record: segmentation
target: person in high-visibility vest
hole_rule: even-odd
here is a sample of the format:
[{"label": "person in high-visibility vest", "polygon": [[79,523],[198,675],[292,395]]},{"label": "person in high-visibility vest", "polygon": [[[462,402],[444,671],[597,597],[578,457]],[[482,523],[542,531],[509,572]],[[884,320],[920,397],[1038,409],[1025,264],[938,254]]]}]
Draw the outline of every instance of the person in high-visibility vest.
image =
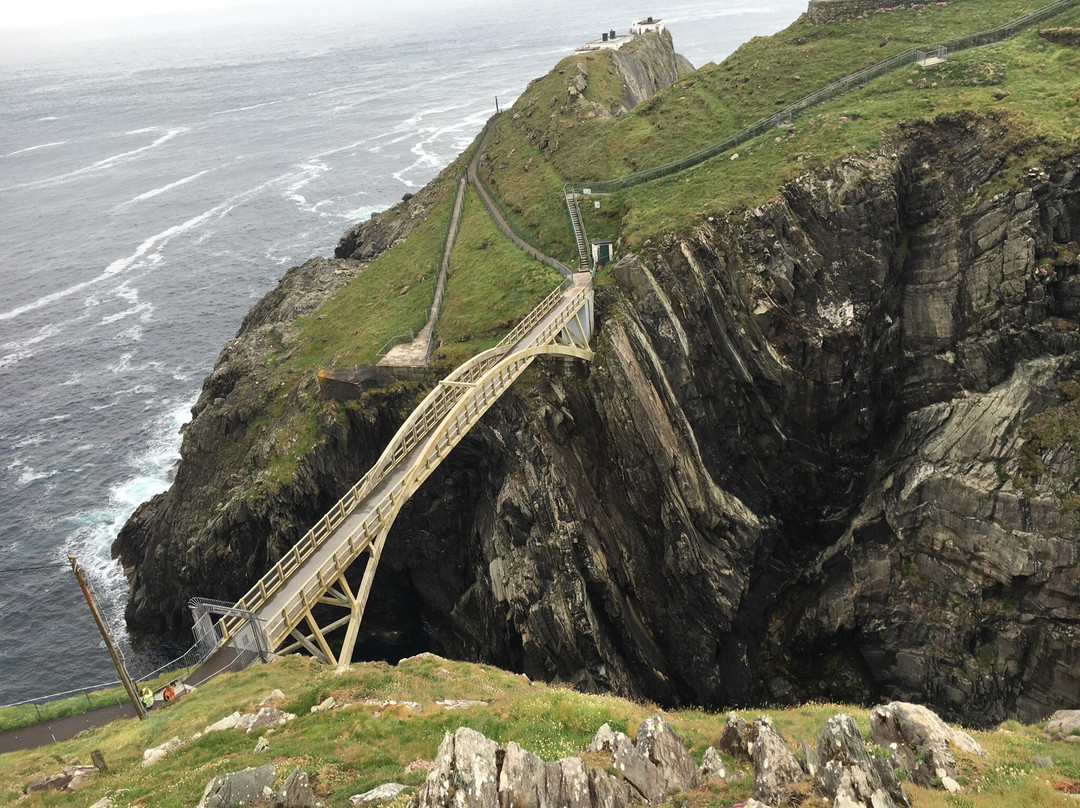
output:
[{"label": "person in high-visibility vest", "polygon": [[140,700],[146,709],[148,710],[152,709],[154,702],[154,696],[153,692],[149,686],[146,686],[142,691]]}]

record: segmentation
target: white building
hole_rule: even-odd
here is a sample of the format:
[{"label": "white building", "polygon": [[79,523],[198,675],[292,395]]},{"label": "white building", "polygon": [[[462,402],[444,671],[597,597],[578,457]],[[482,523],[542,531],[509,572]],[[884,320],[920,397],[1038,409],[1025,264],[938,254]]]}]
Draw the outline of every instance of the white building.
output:
[{"label": "white building", "polygon": [[634,22],[631,27],[631,33],[635,35],[640,35],[651,31],[662,32],[665,27],[663,21],[659,18],[649,17]]},{"label": "white building", "polygon": [[608,49],[617,50],[627,43],[633,40],[635,35],[631,33],[623,35],[617,35],[615,30],[611,29],[609,32],[603,33],[600,39],[594,40],[576,49],[578,53]]}]

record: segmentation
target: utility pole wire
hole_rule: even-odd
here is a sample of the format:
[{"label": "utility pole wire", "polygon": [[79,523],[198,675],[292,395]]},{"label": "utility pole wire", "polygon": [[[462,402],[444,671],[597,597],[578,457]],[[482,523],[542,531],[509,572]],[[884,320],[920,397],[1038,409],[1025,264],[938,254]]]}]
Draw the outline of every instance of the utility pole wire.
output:
[{"label": "utility pole wire", "polygon": [[147,718],[147,713],[129,676],[119,652],[115,645],[106,623],[99,609],[77,561],[73,555],[69,555],[68,560],[82,590],[105,643],[119,674],[120,678],[140,720]]}]

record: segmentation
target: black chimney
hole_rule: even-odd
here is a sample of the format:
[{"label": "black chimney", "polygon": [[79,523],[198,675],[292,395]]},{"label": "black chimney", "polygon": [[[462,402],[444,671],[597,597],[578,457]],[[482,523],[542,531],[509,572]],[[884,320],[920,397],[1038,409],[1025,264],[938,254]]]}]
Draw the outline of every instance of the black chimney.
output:
[{"label": "black chimney", "polygon": [[608,35],[607,33],[603,33],[602,36],[602,41],[606,42],[607,40],[608,42]]},{"label": "black chimney", "polygon": [[652,24],[654,21],[652,16],[649,16],[647,20],[647,23]]},{"label": "black chimney", "polygon": [[610,32],[610,39],[614,40],[616,37],[616,33],[615,29],[611,29]]}]

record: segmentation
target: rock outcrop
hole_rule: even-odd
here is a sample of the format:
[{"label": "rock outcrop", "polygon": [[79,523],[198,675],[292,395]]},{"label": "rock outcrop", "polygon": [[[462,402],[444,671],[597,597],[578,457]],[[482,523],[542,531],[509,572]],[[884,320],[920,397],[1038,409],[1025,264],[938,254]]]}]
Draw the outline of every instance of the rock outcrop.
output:
[{"label": "rock outcrop", "polygon": [[[634,741],[604,724],[588,748],[591,763],[578,756],[547,762],[510,741],[503,750],[479,732],[463,727],[445,735],[425,781],[410,804],[410,808],[484,808],[495,805],[535,808],[549,804],[576,808],[623,808],[635,804],[659,804],[673,793],[696,788],[700,782],[700,772],[679,738],[661,717],[654,716],[641,723]],[[609,770],[596,764],[596,756],[609,756]]]},{"label": "rock outcrop", "polygon": [[1047,733],[1066,735],[1076,734],[1080,729],[1080,710],[1060,710],[1054,712],[1050,717],[1045,729]]},{"label": "rock outcrop", "polygon": [[754,776],[754,797],[768,804],[785,804],[788,787],[804,778],[804,771],[798,760],[787,746],[781,735],[773,728],[771,720],[765,715],[755,720],[750,733],[750,757],[753,764]]},{"label": "rock outcrop", "polygon": [[[1080,161],[1044,145],[1026,168],[1014,158],[1030,148],[1002,118],[964,113],[906,126],[882,151],[805,173],[760,208],[707,217],[686,237],[670,236],[618,260],[615,284],[599,291],[595,362],[568,378],[554,365],[502,398],[401,512],[383,556],[364,633],[416,642],[451,657],[485,660],[529,675],[674,705],[875,698],[918,699],[972,725],[1045,716],[1080,691],[1076,447],[1080,445]],[[418,394],[416,387],[383,391],[321,425],[325,438],[297,462],[295,478],[265,500],[245,497],[265,455],[242,442],[242,424],[257,416],[266,384],[257,335],[279,330],[361,265],[299,268],[253,312],[205,385],[173,488],[139,510],[116,542],[134,585],[128,623],[141,631],[178,629],[189,596],[236,597],[367,469]],[[400,231],[358,233],[342,254],[367,255]],[[314,295],[297,295],[297,284],[321,287]]]},{"label": "rock outcrop", "polygon": [[262,802],[271,794],[276,770],[271,762],[263,766],[256,768],[250,768],[218,776],[212,779],[207,785],[197,808],[232,808]]},{"label": "rock outcrop", "polygon": [[973,757],[985,755],[980,745],[967,733],[948,726],[934,713],[921,705],[894,702],[871,710],[870,718],[871,730],[874,743],[891,751],[900,766],[916,784],[927,787],[937,781],[950,791],[958,790],[955,748]]},{"label": "rock outcrop", "polygon": [[890,761],[883,757],[869,755],[858,727],[849,716],[841,714],[827,720],[820,734],[816,754],[817,781],[825,795],[837,806],[868,808],[907,808],[909,803]]}]

